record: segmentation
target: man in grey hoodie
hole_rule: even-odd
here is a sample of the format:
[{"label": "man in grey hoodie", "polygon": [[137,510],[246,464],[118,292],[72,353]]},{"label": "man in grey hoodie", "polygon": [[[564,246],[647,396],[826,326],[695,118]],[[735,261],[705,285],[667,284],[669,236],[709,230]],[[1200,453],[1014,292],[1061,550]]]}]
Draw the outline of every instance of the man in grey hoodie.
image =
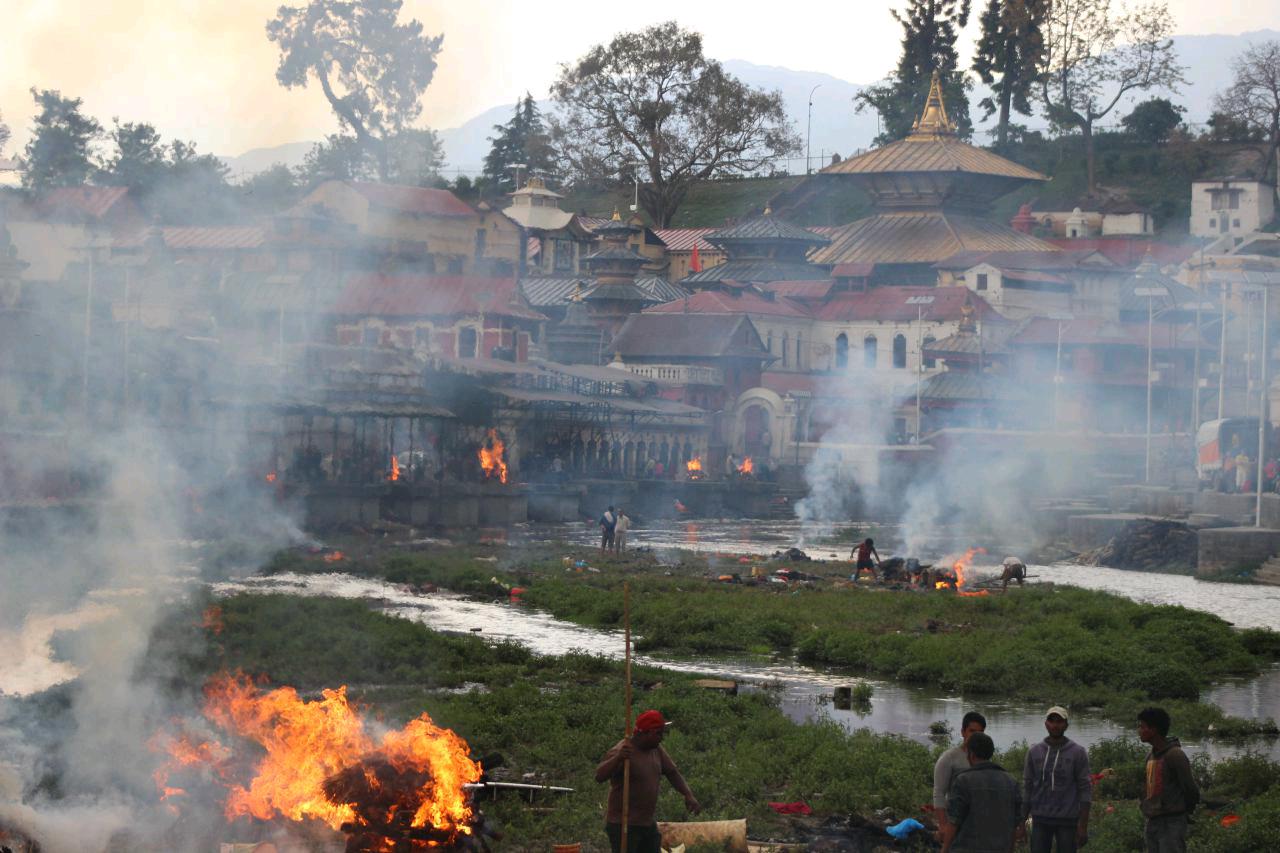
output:
[{"label": "man in grey hoodie", "polygon": [[974,733],[985,733],[986,719],[982,714],[976,711],[970,711],[963,715],[961,729],[962,743],[943,752],[935,763],[933,793],[933,812],[939,824],[939,839],[947,824],[947,807],[950,788],[956,776],[970,768],[967,749],[970,738]]},{"label": "man in grey hoodie", "polygon": [[1029,749],[1024,768],[1024,818],[1029,815],[1032,821],[1030,850],[1034,853],[1048,853],[1056,848],[1057,853],[1073,853],[1087,842],[1092,793],[1088,755],[1086,749],[1064,736],[1068,726],[1068,711],[1060,706],[1053,706],[1046,712],[1045,727],[1049,736]]}]

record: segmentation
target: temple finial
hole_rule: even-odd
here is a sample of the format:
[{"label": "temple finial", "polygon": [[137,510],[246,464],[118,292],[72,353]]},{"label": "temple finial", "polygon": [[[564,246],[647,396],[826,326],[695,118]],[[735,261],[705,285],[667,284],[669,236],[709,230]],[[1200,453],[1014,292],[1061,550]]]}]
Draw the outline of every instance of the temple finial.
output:
[{"label": "temple finial", "polygon": [[912,134],[953,134],[957,131],[955,124],[951,122],[947,114],[942,92],[942,87],[939,73],[936,69],[932,74],[930,88],[922,115],[913,125]]}]

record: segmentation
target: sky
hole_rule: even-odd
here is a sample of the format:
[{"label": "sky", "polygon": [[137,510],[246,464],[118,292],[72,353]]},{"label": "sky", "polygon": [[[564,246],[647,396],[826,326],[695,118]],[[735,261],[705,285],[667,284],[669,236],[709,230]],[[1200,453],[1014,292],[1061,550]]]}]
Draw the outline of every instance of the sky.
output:
[{"label": "sky", "polygon": [[[316,86],[286,91],[275,82],[276,47],[265,39],[265,24],[281,0],[0,0],[6,42],[0,53],[0,113],[14,135],[3,155],[14,156],[25,142],[33,108],[30,87],[51,88],[84,100],[86,112],[108,126],[112,118],[153,123],[164,137],[194,140],[202,151],[231,157],[252,148],[317,139],[338,126]],[[905,0],[810,0],[788,15],[784,5],[736,0],[648,0],[643,4],[546,0],[534,3],[506,0],[405,0],[402,18],[417,17],[429,34],[445,34],[437,71],[424,99],[423,125],[451,128],[495,105],[514,102],[525,90],[544,98],[560,63],[571,61],[614,34],[671,19],[702,33],[708,56],[826,73],[858,84],[880,79],[895,65],[900,29],[888,11]],[[1201,0],[1169,0],[1178,34],[1237,33],[1280,26],[1280,3],[1206,3]],[[976,9],[962,44],[962,59],[976,37]]]}]

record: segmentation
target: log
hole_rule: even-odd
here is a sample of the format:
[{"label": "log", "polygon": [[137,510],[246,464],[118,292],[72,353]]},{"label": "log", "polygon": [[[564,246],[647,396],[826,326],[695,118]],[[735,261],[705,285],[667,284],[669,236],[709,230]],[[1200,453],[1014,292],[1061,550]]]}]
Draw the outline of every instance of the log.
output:
[{"label": "log", "polygon": [[663,846],[670,849],[678,845],[718,844],[731,853],[747,853],[747,832],[745,819],[733,820],[673,823],[658,822],[658,827],[662,837]]}]

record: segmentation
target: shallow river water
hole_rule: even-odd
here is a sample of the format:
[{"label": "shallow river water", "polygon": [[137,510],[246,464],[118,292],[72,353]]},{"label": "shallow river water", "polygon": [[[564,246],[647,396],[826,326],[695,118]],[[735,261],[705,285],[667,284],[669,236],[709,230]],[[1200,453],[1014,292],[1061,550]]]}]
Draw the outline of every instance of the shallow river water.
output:
[{"label": "shallow river water", "polygon": [[[556,619],[543,612],[517,605],[471,600],[448,593],[421,594],[398,585],[341,574],[317,575],[284,574],[268,577],[257,577],[214,585],[215,594],[229,594],[240,590],[271,591],[299,595],[332,596],[366,601],[393,615],[420,622],[438,631],[477,633],[491,640],[516,640],[539,654],[558,655],[575,649],[618,658],[624,653],[621,633],[586,628]],[[851,730],[862,728],[898,734],[929,743],[929,723],[944,719],[956,727],[964,712],[975,705],[957,697],[889,682],[870,680],[874,690],[869,711],[837,710],[830,701],[834,688],[864,679],[805,667],[788,660],[688,660],[639,656],[636,661],[665,668],[737,680],[747,689],[775,690],[783,711],[796,721],[830,719]],[[1206,696],[1230,713],[1250,717],[1271,717],[1280,698],[1280,669],[1246,683],[1221,686]],[[1043,737],[1042,709],[1016,704],[986,701],[977,706],[988,718],[988,731],[1000,745]],[[1071,736],[1085,744],[1131,732],[1107,720],[1084,713],[1072,719]],[[741,547],[731,552],[724,547],[728,536],[718,530],[712,539],[723,553],[751,553]],[[1217,756],[1234,750],[1211,744],[1187,745]],[[1254,746],[1280,758],[1280,747],[1274,742],[1260,742]],[[1093,576],[1128,573],[1070,567]],[[667,547],[655,537],[646,544]],[[639,542],[647,542],[642,530]]]}]

